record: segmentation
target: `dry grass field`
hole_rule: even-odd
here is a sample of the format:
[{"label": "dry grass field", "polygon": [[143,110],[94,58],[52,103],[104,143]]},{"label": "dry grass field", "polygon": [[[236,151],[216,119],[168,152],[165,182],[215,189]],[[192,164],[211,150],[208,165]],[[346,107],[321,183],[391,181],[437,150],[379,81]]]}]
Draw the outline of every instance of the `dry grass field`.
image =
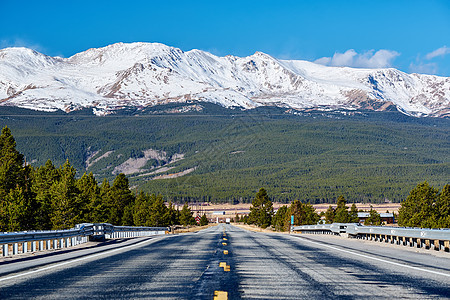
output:
[{"label": "dry grass field", "polygon": [[[191,204],[190,207],[193,212],[194,212],[194,216],[198,215],[206,214],[208,218],[234,218],[237,214],[242,215],[249,214],[251,203],[243,204],[235,204],[235,205],[226,203],[220,204],[202,203],[204,204]],[[358,210],[370,211],[370,205],[372,205],[375,210],[380,213],[384,213],[388,211],[392,213],[392,212],[397,214],[400,207],[400,203],[390,203],[376,204],[360,203],[356,203]],[[318,213],[326,211],[330,204],[329,204],[317,204],[313,205]],[[287,204],[275,203],[273,205],[275,211],[282,206]],[[224,214],[216,214],[219,212],[224,212]],[[334,208],[337,204],[331,204]],[[351,203],[346,205],[350,207]]]}]

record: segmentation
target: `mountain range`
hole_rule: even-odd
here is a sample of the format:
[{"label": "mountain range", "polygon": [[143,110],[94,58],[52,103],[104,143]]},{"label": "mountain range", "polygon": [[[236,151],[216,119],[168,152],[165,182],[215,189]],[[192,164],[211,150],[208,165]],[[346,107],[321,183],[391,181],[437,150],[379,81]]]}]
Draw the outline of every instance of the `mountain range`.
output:
[{"label": "mountain range", "polygon": [[201,50],[184,51],[158,43],[118,43],[101,48],[90,49],[66,58],[48,56],[27,48],[7,48],[0,50],[0,106],[15,106],[36,110],[49,111],[62,110],[68,112],[84,108],[92,108],[95,115],[111,114],[120,109],[132,107],[139,109],[155,105],[196,101],[209,102],[232,108],[250,109],[262,106],[274,106],[298,110],[313,110],[358,109],[382,111],[394,108],[408,115],[419,117],[425,116],[450,117],[450,77],[419,74],[408,74],[393,68],[375,69],[366,69],[343,67],[329,67],[302,60],[281,60],[260,52],[247,57],[226,56],[220,57]]}]

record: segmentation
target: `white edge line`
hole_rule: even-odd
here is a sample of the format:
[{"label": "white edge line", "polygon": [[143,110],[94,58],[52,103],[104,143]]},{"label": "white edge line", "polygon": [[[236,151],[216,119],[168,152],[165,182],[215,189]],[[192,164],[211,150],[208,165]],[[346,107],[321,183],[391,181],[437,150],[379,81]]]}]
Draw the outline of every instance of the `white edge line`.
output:
[{"label": "white edge line", "polygon": [[2,278],[0,278],[0,282],[6,281],[12,279],[21,277],[37,273],[56,268],[66,265],[78,262],[85,260],[94,258],[99,256],[108,255],[112,253],[125,250],[129,248],[137,247],[155,240],[156,239],[148,239],[150,240],[143,241],[132,245],[121,247],[103,252],[86,256],[84,257],[56,264],[23,273]]},{"label": "white edge line", "polygon": [[450,277],[450,274],[440,272],[421,268],[407,265],[395,262],[382,259],[362,254],[352,251],[342,249],[324,244],[321,243],[308,240],[301,237],[295,236],[297,238],[310,243],[325,247],[342,252],[370,259],[377,261],[402,267],[409,268],[414,270],[426,272],[441,276]]}]

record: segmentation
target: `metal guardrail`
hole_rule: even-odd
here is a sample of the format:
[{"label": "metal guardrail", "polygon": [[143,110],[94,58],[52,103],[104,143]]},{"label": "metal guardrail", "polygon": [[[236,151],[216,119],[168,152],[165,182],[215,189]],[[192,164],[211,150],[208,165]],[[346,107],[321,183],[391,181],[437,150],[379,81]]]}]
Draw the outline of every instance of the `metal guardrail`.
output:
[{"label": "metal guardrail", "polygon": [[393,227],[369,226],[363,226],[357,223],[335,223],[331,224],[295,226],[291,230],[306,233],[345,235],[350,237],[368,240],[372,240],[413,247],[432,249],[439,250],[450,251],[450,229],[431,229],[415,228]]},{"label": "metal guardrail", "polygon": [[346,233],[347,231],[347,227],[350,225],[355,225],[357,224],[349,223],[351,224],[345,223],[334,223],[332,224],[325,224],[311,225],[293,226],[292,229],[294,231],[307,231],[320,233],[325,234],[335,234]]},{"label": "metal guardrail", "polygon": [[21,253],[32,252],[53,249],[65,248],[88,242],[90,240],[102,240],[106,238],[125,238],[160,234],[164,234],[170,229],[166,227],[143,227],[121,226],[116,226],[106,223],[84,223],[76,225],[73,229],[61,230],[37,231],[9,232],[0,233],[0,238],[1,252],[3,256],[15,255]]}]

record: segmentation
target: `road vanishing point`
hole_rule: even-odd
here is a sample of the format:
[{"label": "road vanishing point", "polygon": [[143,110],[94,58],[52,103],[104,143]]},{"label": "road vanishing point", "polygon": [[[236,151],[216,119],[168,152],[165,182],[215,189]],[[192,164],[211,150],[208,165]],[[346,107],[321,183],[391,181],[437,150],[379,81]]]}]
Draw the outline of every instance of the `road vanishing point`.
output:
[{"label": "road vanishing point", "polygon": [[0,299],[375,299],[441,299],[450,298],[450,253],[438,253],[416,249],[345,238],[329,235],[306,235],[252,232],[229,224],[221,224],[195,233],[129,239],[99,247],[88,248],[23,259],[16,259],[0,262]]}]

